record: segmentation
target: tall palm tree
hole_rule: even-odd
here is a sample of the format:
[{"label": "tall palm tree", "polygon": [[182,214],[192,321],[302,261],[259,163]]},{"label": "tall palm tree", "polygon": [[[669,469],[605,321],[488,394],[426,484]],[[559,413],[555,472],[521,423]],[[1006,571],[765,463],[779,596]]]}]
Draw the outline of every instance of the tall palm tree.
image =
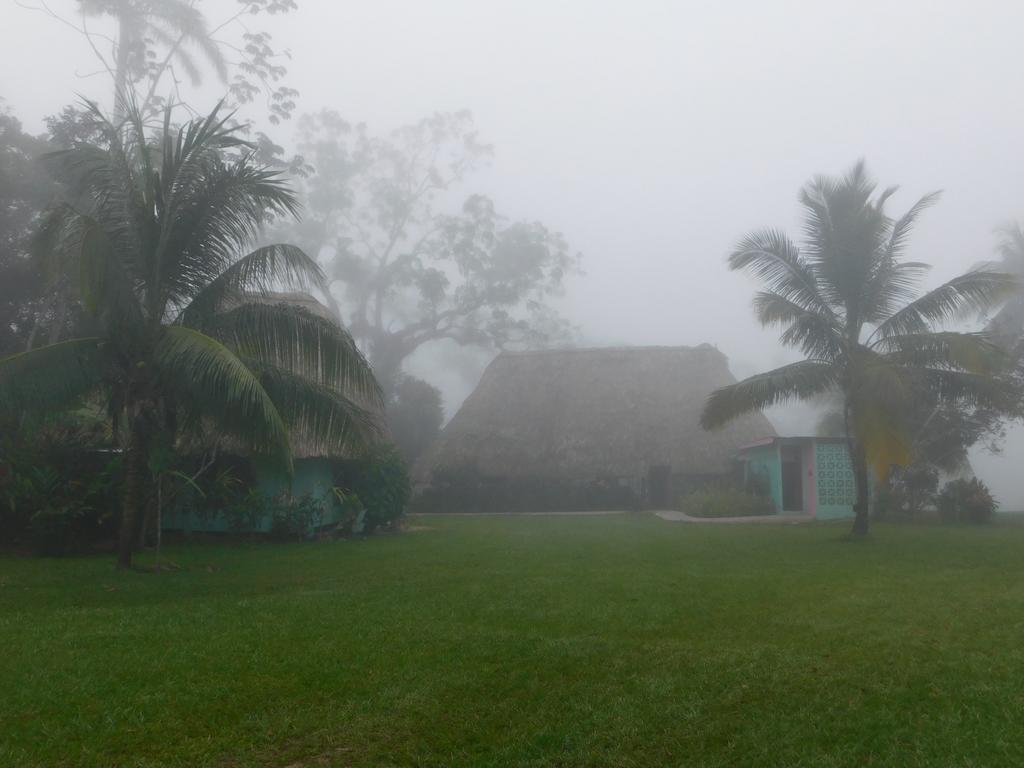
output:
[{"label": "tall palm tree", "polygon": [[[193,0],[79,0],[80,11],[85,16],[110,16],[117,24],[118,29],[111,73],[114,83],[114,119],[121,119],[126,103],[134,97],[129,91],[134,83],[149,74],[154,79],[149,93],[142,103],[144,109],[148,106],[157,83],[173,60],[182,68],[194,84],[199,84],[201,77],[198,62],[188,47],[195,48],[213,68],[221,80],[227,80],[227,64],[220,48],[212,38],[205,19]],[[153,43],[163,46],[166,52],[162,61],[150,60]]]},{"label": "tall palm tree", "polygon": [[135,529],[146,493],[147,459],[157,437],[214,430],[291,467],[289,435],[294,432],[326,451],[338,451],[372,437],[375,423],[364,407],[378,408],[379,390],[369,367],[347,331],[293,304],[276,303],[267,297],[278,288],[304,290],[324,287],[324,276],[316,263],[296,247],[280,244],[260,247],[243,256],[269,217],[296,215],[297,201],[287,184],[274,172],[259,166],[218,111],[175,130],[167,109],[159,139],[150,142],[137,110],[118,126],[104,120],[105,146],[85,145],[49,156],[68,194],[43,222],[39,241],[53,268],[75,276],[79,296],[97,331],[91,336],[62,342],[0,360],[0,407],[55,411],[87,396],[102,396],[123,440],[126,461],[118,564],[130,567]]},{"label": "tall palm tree", "polygon": [[889,218],[883,209],[895,187],[878,193],[860,161],[844,178],[816,177],[803,188],[799,198],[804,214],[802,247],[774,228],[757,231],[743,239],[729,258],[730,269],[750,271],[766,285],[753,302],[761,325],[782,327],[781,343],[797,348],[808,358],[720,389],[710,396],[701,417],[704,428],[714,428],[741,414],[793,399],[806,399],[833,392],[840,393],[857,490],[853,534],[868,533],[869,464],[880,477],[892,466],[906,464],[912,447],[903,423],[903,405],[917,395],[941,402],[1000,406],[1006,397],[1004,382],[993,374],[997,364],[995,348],[984,335],[937,330],[943,323],[991,308],[1010,290],[1011,278],[982,265],[920,296],[917,287],[928,265],[901,260],[911,229],[922,211],[937,201],[938,193],[924,196],[899,218]]},{"label": "tall palm tree", "polygon": [[[990,329],[994,338],[1007,350],[1015,350],[1018,358],[1022,355],[1020,347],[1024,331],[1024,291],[1011,298],[992,319]],[[1012,222],[1000,228],[998,232],[1000,237],[997,248],[1000,258],[1000,269],[1014,276],[1020,281],[1024,281],[1024,229],[1019,222]]]}]

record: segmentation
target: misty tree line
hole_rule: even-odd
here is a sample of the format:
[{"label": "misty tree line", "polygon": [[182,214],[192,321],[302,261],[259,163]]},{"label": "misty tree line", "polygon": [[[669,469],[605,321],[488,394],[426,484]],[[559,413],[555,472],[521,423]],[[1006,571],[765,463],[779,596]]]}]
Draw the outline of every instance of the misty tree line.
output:
[{"label": "misty tree line", "polygon": [[[191,87],[213,80],[226,89],[225,102],[248,139],[256,161],[289,173],[303,206],[302,221],[267,216],[266,241],[295,243],[325,266],[330,288],[316,296],[335,311],[369,357],[388,404],[392,435],[410,461],[435,437],[444,416],[440,390],[403,372],[405,361],[424,345],[439,342],[496,349],[547,344],[569,340],[573,328],[550,307],[579,262],[562,236],[539,222],[506,220],[484,194],[462,197],[461,186],[488,161],[494,149],[480,139],[469,112],[435,114],[384,135],[373,135],[364,124],[348,122],[332,109],[298,117],[292,153],[270,136],[294,116],[298,94],[287,82],[288,51],[279,50],[269,30],[253,28],[254,21],[297,10],[295,0],[245,0],[225,19],[206,18],[198,4],[184,0],[79,0],[77,18],[61,18],[44,3],[38,9],[80,32],[111,81],[110,118],[116,124],[130,106],[160,130],[159,117],[170,104],[186,117],[200,113],[190,100]],[[4,166],[0,312],[0,354],[8,354],[68,338],[82,320],[79,302],[66,275],[45,274],[32,254],[32,234],[42,212],[61,192],[36,159],[46,152],[105,140],[86,104],[65,105],[47,120],[45,136],[25,134],[10,104],[5,106],[0,122]],[[93,25],[99,17],[116,29],[114,38],[98,33]]]},{"label": "misty tree line", "polygon": [[[246,133],[255,160],[289,173],[304,209],[301,222],[268,216],[263,223],[267,241],[295,243],[324,266],[329,288],[317,296],[335,311],[368,356],[388,404],[393,435],[411,459],[429,443],[441,425],[443,406],[438,389],[405,373],[406,363],[421,347],[439,342],[492,349],[550,344],[571,339],[573,330],[552,304],[580,263],[562,236],[540,222],[507,220],[485,195],[463,193],[474,172],[486,165],[494,150],[479,135],[468,112],[434,114],[381,136],[332,109],[296,116],[299,93],[288,85],[287,54],[269,32],[271,16],[298,11],[296,0],[244,0],[223,20],[206,17],[200,4],[186,0],[78,0],[78,17],[59,18],[43,3],[38,9],[80,32],[111,84],[108,114],[116,121],[130,106],[161,131],[158,117],[171,103],[187,114],[199,114],[192,102],[195,85],[216,82]],[[105,141],[87,107],[78,103],[56,108],[42,137],[25,133],[11,104],[0,115],[0,354],[10,354],[70,337],[83,321],[79,299],[67,275],[46,273],[31,253],[40,214],[63,192],[35,158],[49,150]],[[963,461],[967,448],[981,441],[997,442],[1012,410],[949,405],[915,398],[917,451],[930,463],[947,469]],[[1024,301],[1013,299],[988,326],[1003,348],[1015,355],[1024,317]],[[1000,257],[1004,272],[1024,276],[1024,235],[1016,224],[1001,234]],[[846,432],[841,407],[823,422],[822,432]],[[112,37],[94,31],[98,17],[114,29]]]}]

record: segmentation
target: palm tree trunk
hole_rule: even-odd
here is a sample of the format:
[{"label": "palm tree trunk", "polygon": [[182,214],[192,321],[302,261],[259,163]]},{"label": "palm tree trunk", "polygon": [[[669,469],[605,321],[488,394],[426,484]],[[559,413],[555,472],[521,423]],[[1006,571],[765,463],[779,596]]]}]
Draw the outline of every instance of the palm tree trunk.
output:
[{"label": "palm tree trunk", "polygon": [[869,483],[867,459],[863,445],[857,440],[851,440],[849,444],[854,475],[856,492],[856,501],[854,505],[854,521],[851,534],[857,536],[867,535],[869,531]]},{"label": "palm tree trunk", "polygon": [[132,38],[132,26],[126,17],[122,15],[119,22],[116,60],[114,78],[114,100],[112,112],[114,125],[118,127],[125,116],[128,91],[131,82],[129,66],[131,47],[134,42]]},{"label": "palm tree trunk", "polygon": [[118,546],[118,569],[128,569],[132,567],[132,559],[137,541],[137,522],[143,511],[147,473],[147,442],[144,427],[139,416],[134,416],[135,423],[131,427],[125,458],[125,474],[122,501],[122,514],[119,531]]}]

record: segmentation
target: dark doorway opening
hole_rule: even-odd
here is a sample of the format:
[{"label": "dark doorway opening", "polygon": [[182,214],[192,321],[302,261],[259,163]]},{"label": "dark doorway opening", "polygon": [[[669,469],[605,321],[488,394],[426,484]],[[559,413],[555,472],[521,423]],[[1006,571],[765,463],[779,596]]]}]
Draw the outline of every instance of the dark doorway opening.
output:
[{"label": "dark doorway opening", "polygon": [[650,467],[648,475],[648,505],[654,509],[669,509],[673,506],[671,468],[666,465],[656,465]]},{"label": "dark doorway opening", "polygon": [[782,490],[783,512],[804,512],[802,459],[800,449],[795,447],[784,447],[782,451],[781,459],[782,477]]}]

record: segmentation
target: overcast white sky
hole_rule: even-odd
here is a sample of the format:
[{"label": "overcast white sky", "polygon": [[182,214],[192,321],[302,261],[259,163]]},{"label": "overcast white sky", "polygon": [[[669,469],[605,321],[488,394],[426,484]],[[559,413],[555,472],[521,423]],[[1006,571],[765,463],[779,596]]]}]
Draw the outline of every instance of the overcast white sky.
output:
[{"label": "overcast white sky", "polygon": [[[496,145],[495,163],[465,189],[490,193],[510,218],[537,218],[562,231],[584,258],[586,275],[573,283],[564,307],[592,344],[715,344],[731,358],[737,376],[790,359],[771,334],[757,328],[749,309],[754,283],[725,269],[724,254],[747,230],[770,223],[796,232],[796,190],[814,172],[840,172],[862,156],[881,183],[903,186],[893,205],[902,208],[927,191],[943,188],[945,198],[921,221],[909,256],[935,264],[933,283],[992,255],[993,226],[1024,214],[1024,183],[1021,172],[1024,3],[993,0],[857,0],[608,1],[598,0],[299,0],[300,10],[274,22],[276,42],[292,49],[291,82],[301,91],[300,112],[330,107],[381,132],[439,110],[472,109],[484,139]],[[30,129],[42,129],[41,119],[81,93],[107,95],[107,80],[77,77],[96,68],[86,45],[74,32],[9,0],[0,4],[0,94]],[[1015,435],[1002,459],[984,461],[979,470],[1010,506],[1024,507],[1024,489],[1012,473],[1024,460],[1024,440]],[[234,3],[217,0],[206,3],[213,19]],[[50,0],[53,9],[73,13],[73,0]]]}]

